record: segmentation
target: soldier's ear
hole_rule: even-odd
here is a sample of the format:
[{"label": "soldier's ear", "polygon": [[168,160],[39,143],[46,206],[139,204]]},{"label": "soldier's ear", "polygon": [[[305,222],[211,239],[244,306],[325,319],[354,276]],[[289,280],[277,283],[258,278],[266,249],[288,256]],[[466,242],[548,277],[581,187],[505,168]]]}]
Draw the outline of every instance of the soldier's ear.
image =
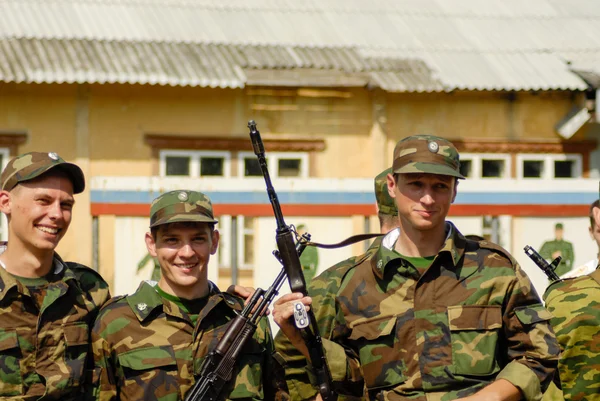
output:
[{"label": "soldier's ear", "polygon": [[11,210],[11,195],[8,191],[2,190],[0,192],[0,211],[8,216],[10,216]]},{"label": "soldier's ear", "polygon": [[151,233],[147,232],[145,235],[145,240],[148,252],[152,257],[157,257],[156,248],[156,244],[154,239]]}]

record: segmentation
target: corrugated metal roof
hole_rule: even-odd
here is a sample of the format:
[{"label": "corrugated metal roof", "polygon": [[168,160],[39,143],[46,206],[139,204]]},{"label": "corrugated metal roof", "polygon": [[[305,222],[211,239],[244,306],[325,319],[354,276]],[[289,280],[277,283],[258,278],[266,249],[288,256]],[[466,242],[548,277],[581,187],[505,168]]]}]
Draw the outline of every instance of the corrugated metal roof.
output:
[{"label": "corrugated metal roof", "polygon": [[[288,58],[281,49],[293,49],[304,54],[307,65],[316,56],[314,68],[346,71],[352,63],[371,65],[372,83],[390,91],[489,90],[586,89],[585,83],[568,69],[561,56],[566,52],[600,53],[600,1],[590,0],[203,0],[0,0],[0,37],[24,48],[12,52],[31,52],[30,47],[52,45],[57,48],[38,49],[39,64],[50,66],[42,55],[53,52],[63,61],[42,73],[34,61],[22,60],[17,67],[4,67],[16,77],[25,76],[34,82],[51,75],[62,82],[79,82],[82,77],[94,77],[95,82],[125,82],[238,87],[245,85],[243,73],[235,68],[306,68],[304,64],[294,65],[292,58],[301,56],[291,53]],[[98,57],[99,66],[85,70],[72,63],[69,58],[84,59]],[[391,59],[420,69],[414,71],[381,67]],[[240,61],[230,49],[250,49]],[[188,48],[218,60],[197,64],[201,56]],[[353,49],[353,61],[347,60],[343,49]],[[61,64],[65,65],[64,72],[57,71]],[[208,49],[207,44],[221,44]],[[79,55],[78,50],[92,53]]]}]

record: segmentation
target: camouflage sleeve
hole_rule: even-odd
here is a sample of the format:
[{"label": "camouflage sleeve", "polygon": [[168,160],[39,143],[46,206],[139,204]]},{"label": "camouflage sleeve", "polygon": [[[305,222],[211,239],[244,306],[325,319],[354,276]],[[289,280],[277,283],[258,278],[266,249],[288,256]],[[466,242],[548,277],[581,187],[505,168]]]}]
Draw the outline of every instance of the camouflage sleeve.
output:
[{"label": "camouflage sleeve", "polygon": [[[344,269],[332,268],[327,270],[313,280],[308,288],[309,294],[312,298],[313,309],[320,334],[324,340],[331,338],[335,316],[335,297],[338,292]],[[304,357],[291,343],[281,331],[275,337],[276,351],[285,362],[285,376],[290,397],[295,400],[305,400],[313,398],[317,393],[317,388],[311,382],[307,368],[307,361]],[[349,261],[345,261],[347,266],[353,266]]]},{"label": "camouflage sleeve", "polygon": [[[548,288],[545,295],[547,309],[554,315],[551,321],[561,348],[561,356],[559,362],[559,374],[565,399],[576,400],[600,400],[600,394],[597,387],[600,382],[600,353],[597,348],[600,343],[600,302],[589,300],[600,300],[600,283],[588,276],[566,280],[555,283]],[[600,280],[600,270],[591,274],[597,275]]]},{"label": "camouflage sleeve", "polygon": [[508,288],[503,307],[503,327],[508,363],[502,370],[496,378],[507,380],[520,389],[526,400],[538,400],[550,383],[556,370],[559,352],[558,343],[549,322],[551,315],[543,306],[531,282],[519,265],[515,263],[515,276]]},{"label": "camouflage sleeve", "polygon": [[94,363],[93,375],[91,388],[86,391],[89,400],[108,401],[118,399],[117,393],[116,372],[116,364],[109,345],[107,341],[103,336],[104,324],[103,326],[102,311],[98,317],[92,330],[91,337],[91,344]]}]

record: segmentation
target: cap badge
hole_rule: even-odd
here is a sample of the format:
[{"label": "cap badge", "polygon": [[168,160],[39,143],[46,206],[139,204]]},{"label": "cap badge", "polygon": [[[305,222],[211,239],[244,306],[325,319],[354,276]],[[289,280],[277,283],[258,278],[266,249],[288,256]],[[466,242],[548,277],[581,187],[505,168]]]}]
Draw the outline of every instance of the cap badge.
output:
[{"label": "cap badge", "polygon": [[50,152],[49,154],[48,152],[48,157],[53,160],[59,160],[59,158],[58,154],[54,152]]},{"label": "cap badge", "polygon": [[433,153],[437,153],[439,149],[439,147],[438,143],[433,141],[429,141],[428,143],[428,147],[429,151]]},{"label": "cap badge", "polygon": [[147,304],[145,303],[138,303],[137,306],[136,306],[139,311],[143,311],[147,308]]},{"label": "cap badge", "polygon": [[188,199],[188,195],[187,193],[183,191],[178,194],[178,199],[183,202],[187,201]]}]

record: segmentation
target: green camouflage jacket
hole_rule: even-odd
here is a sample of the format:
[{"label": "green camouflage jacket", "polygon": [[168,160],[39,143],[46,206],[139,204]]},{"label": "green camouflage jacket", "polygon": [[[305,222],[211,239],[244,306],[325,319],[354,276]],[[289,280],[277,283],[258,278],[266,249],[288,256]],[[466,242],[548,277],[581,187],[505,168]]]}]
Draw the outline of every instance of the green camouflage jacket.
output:
[{"label": "green camouflage jacket", "polygon": [[559,362],[559,373],[565,400],[600,400],[600,270],[596,270],[589,275],[565,280],[558,281],[549,286],[544,295],[546,306],[553,315],[551,322],[561,348],[561,356]]},{"label": "green camouflage jacket", "polygon": [[91,370],[91,354],[89,356],[90,330],[101,306],[110,298],[108,286],[98,273],[89,268],[79,264],[63,261],[55,253],[54,272],[59,278],[48,285],[44,295],[42,306],[39,311],[29,289],[0,267],[0,399],[31,400],[81,400],[84,379]]},{"label": "green camouflage jacket", "polygon": [[[332,334],[335,314],[335,300],[340,288],[341,283],[347,272],[375,253],[381,243],[381,239],[377,238],[370,247],[365,254],[347,259],[331,267],[312,280],[308,288],[308,292],[313,301],[312,306],[315,317],[317,319],[320,335],[324,338],[330,339]],[[317,390],[312,384],[307,369],[307,361],[301,353],[295,348],[284,334],[280,330],[275,338],[275,349],[285,362],[285,376],[290,397],[294,400],[306,400],[311,399],[317,394]],[[361,398],[363,397],[355,397],[340,395],[338,401]]]},{"label": "green camouflage jacket", "polygon": [[545,259],[549,261],[553,260],[552,254],[557,251],[561,251],[561,256],[562,258],[560,263],[555,270],[558,276],[560,276],[568,272],[572,269],[573,265],[574,257],[574,253],[572,243],[564,240],[553,240],[544,242],[539,252],[541,256]]},{"label": "green camouflage jacket", "polygon": [[[95,364],[94,379],[94,398],[98,400],[158,400],[162,401],[181,400],[194,383],[206,355],[214,348],[226,329],[228,323],[243,306],[243,300],[227,293],[222,293],[211,283],[209,300],[199,314],[195,328],[188,314],[184,312],[173,302],[163,299],[148,282],[143,282],[134,294],[113,299],[102,309],[92,332],[92,342]],[[247,344],[234,372],[234,379],[223,390],[225,400],[254,400],[273,399],[271,381],[264,378],[271,378],[273,344],[268,319],[262,318],[253,337]]]},{"label": "green camouflage jacket", "polygon": [[520,389],[526,400],[538,400],[550,382],[557,366],[559,348],[549,322],[551,315],[543,306],[530,281],[514,259],[500,247],[485,241],[478,242],[466,240],[451,223],[447,223],[448,236],[442,249],[423,275],[393,250],[400,230],[393,230],[382,239],[382,244],[376,252],[346,274],[337,297],[335,325],[331,341],[324,339],[328,362],[338,392],[360,395],[365,384],[372,400],[452,400],[473,394],[496,379],[506,379]]}]

